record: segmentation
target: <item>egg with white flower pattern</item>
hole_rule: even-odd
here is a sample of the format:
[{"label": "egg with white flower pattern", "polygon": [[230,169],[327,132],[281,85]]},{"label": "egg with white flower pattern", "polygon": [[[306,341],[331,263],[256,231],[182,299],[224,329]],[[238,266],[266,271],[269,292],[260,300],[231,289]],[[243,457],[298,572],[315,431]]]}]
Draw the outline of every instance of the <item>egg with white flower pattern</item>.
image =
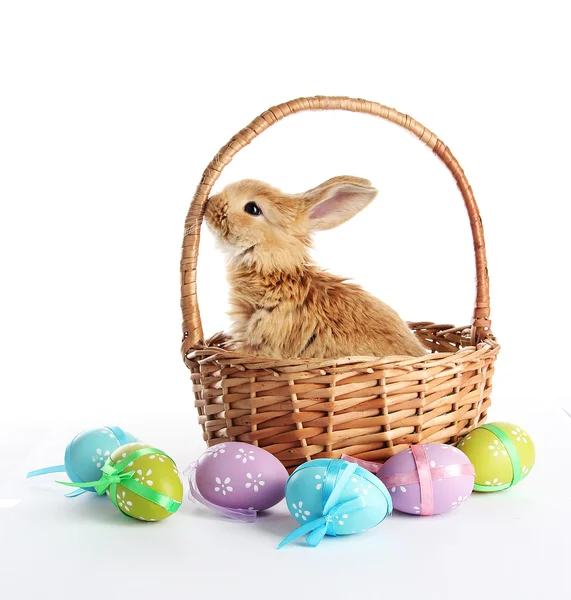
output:
[{"label": "egg with white flower pattern", "polygon": [[[132,435],[116,426],[106,426],[82,431],[78,434],[68,443],[65,452],[63,465],[35,471],[29,473],[28,478],[52,472],[66,472],[71,481],[77,483],[84,483],[98,480],[101,476],[101,469],[112,452],[120,446],[138,440]],[[83,491],[95,492],[94,488],[83,488]]]},{"label": "egg with white flower pattern", "polygon": [[513,486],[523,479],[528,475],[535,463],[535,448],[532,440],[527,431],[516,425],[504,421],[481,425],[461,440],[458,446],[469,458],[474,465],[476,474],[474,487],[474,491],[485,492],[501,491]]},{"label": "egg with white flower pattern", "polygon": [[209,502],[217,506],[230,509],[248,509],[258,511],[266,510],[282,500],[288,475],[286,469],[278,459],[263,448],[240,442],[225,442],[210,447],[200,458],[196,466],[196,485],[201,495]]},{"label": "egg with white flower pattern", "polygon": [[[336,536],[354,534],[373,527],[381,523],[392,511],[391,497],[383,483],[372,474],[362,467],[344,460],[336,459],[316,459],[299,466],[289,478],[286,488],[286,499],[289,511],[295,520],[302,526],[301,531],[307,526],[308,532],[317,531],[307,537],[309,545],[317,545],[311,542],[312,535],[316,537],[317,544],[323,535]],[[320,527],[322,531],[318,534]]]},{"label": "egg with white flower pattern", "polygon": [[[66,471],[71,480],[75,482],[88,482],[98,479],[101,475],[101,469],[107,459],[113,451],[123,444],[136,441],[136,438],[129,433],[115,427],[102,427],[80,432],[67,446],[65,454],[65,465]],[[87,489],[93,492],[93,487]]]},{"label": "egg with white flower pattern", "polygon": [[[120,466],[124,463],[121,473],[132,473],[130,479],[139,485],[130,486],[129,482],[117,484],[114,490],[114,503],[124,515],[143,521],[159,521],[171,516],[178,508],[182,502],[183,488],[177,467],[171,458],[157,449],[139,456],[140,450],[153,448],[147,444],[135,442],[120,447],[112,453],[110,458],[114,466]],[[111,488],[106,493],[110,496]],[[137,492],[142,489],[141,493]]]},{"label": "egg with white flower pattern", "polygon": [[445,444],[433,443],[432,444],[416,445],[393,456],[384,463],[377,473],[390,492],[395,510],[415,515],[428,516],[447,512],[462,505],[471,494],[474,482],[474,468],[465,454],[453,446]]}]

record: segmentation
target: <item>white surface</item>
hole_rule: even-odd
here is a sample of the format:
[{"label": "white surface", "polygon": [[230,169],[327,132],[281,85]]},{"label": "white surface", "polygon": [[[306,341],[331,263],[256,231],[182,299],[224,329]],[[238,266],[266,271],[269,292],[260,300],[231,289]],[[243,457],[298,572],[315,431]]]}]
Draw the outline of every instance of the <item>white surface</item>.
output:
[{"label": "white surface", "polygon": [[[0,484],[0,498],[22,499],[15,507],[0,507],[0,579],[4,598],[76,598],[78,589],[86,600],[101,598],[102,589],[111,597],[122,598],[137,590],[141,598],[174,597],[285,598],[336,598],[357,596],[421,598],[440,600],[486,596],[508,598],[563,598],[569,585],[568,567],[571,556],[571,521],[568,514],[571,492],[566,444],[571,434],[571,421],[560,408],[547,404],[538,419],[527,410],[506,403],[491,414],[496,421],[518,414],[518,423],[528,428],[536,443],[537,463],[529,477],[511,490],[493,494],[473,494],[459,510],[428,519],[395,513],[374,530],[345,538],[326,538],[315,550],[296,542],[277,552],[275,548],[281,539],[297,526],[283,502],[253,524],[236,523],[220,518],[186,499],[178,513],[162,523],[141,523],[122,516],[108,500],[90,494],[74,499],[63,498],[64,488],[52,483],[52,475],[24,481],[27,470],[60,462],[62,442],[76,431],[70,428],[46,433],[30,430],[30,442],[19,432],[5,432],[2,442],[16,458],[9,473]],[[168,450],[182,468],[199,454],[201,447],[194,434],[190,445],[186,427],[155,423],[133,423],[141,437],[153,432],[153,443]]]},{"label": "white surface", "polygon": [[[335,599],[339,597],[469,598],[503,594],[503,598],[563,597],[570,560],[569,469],[563,444],[569,437],[571,404],[568,388],[569,235],[570,89],[567,76],[571,42],[564,3],[432,2],[404,7],[395,2],[232,2],[82,2],[78,1],[0,2],[0,293],[0,598],[126,598],[128,588],[143,590],[141,598],[186,597]],[[502,345],[495,375],[492,417],[522,423],[537,440],[539,462],[528,480],[506,493],[475,496],[456,513],[429,520],[395,516],[370,533],[343,540],[325,540],[319,548],[289,547],[278,553],[273,547],[295,524],[282,507],[253,526],[224,522],[188,503],[166,523],[151,527],[123,519],[113,506],[90,496],[68,501],[49,476],[27,482],[22,479],[26,470],[59,462],[66,443],[78,431],[105,423],[122,425],[169,452],[183,465],[196,457],[201,445],[187,372],[180,360],[179,260],[184,215],[204,167],[229,137],[268,107],[301,95],[349,95],[375,100],[408,113],[439,135],[461,162],[476,194],[485,226],[491,283],[493,329]],[[242,177],[257,177],[295,193],[343,172],[369,178],[380,190],[378,201],[344,227],[318,236],[315,258],[332,271],[355,279],[409,319],[468,324],[473,306],[473,262],[468,223],[454,182],[428,149],[396,126],[358,114],[301,114],[276,125],[235,157],[216,187]],[[199,259],[198,290],[206,335],[227,326],[223,262],[205,231]],[[152,423],[157,407],[165,411]]]}]

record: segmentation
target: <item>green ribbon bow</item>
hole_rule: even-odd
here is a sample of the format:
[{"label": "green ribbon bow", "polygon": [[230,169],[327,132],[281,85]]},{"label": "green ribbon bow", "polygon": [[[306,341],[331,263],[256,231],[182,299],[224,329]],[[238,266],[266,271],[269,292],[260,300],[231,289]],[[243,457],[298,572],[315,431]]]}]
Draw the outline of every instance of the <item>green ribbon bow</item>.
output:
[{"label": "green ribbon bow", "polygon": [[[103,495],[110,486],[125,482],[125,480],[132,478],[135,473],[135,470],[124,473],[118,472],[114,464],[108,459],[102,469],[103,476],[99,481],[94,482],[92,486],[99,495]],[[77,485],[77,487],[82,487],[87,484]]]},{"label": "green ribbon bow", "polygon": [[174,463],[170,457],[163,452],[155,448],[141,448],[129,454],[116,464],[109,457],[102,468],[102,477],[97,481],[80,483],[72,482],[56,482],[62,485],[80,488],[88,488],[93,487],[98,495],[104,495],[109,489],[109,496],[114,505],[119,508],[117,501],[117,485],[121,485],[143,498],[163,507],[169,512],[174,513],[179,507],[181,503],[133,479],[135,470],[124,472],[125,468],[139,457],[151,454],[157,454],[167,457]]}]

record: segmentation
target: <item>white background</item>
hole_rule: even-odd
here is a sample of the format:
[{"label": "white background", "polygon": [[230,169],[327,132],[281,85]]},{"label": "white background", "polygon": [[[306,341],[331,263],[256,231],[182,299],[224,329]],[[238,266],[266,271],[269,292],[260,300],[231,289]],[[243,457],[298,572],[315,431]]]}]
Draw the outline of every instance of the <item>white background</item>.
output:
[{"label": "white background", "polygon": [[[74,555],[70,582],[78,585],[106,563],[102,557],[105,544],[126,548],[134,571],[147,572],[138,559],[166,552],[172,565],[167,586],[217,590],[217,572],[238,573],[246,565],[250,573],[238,587],[223,588],[230,598],[261,595],[267,561],[290,581],[292,591],[279,586],[282,597],[314,597],[311,572],[326,580],[331,565],[358,565],[380,577],[383,560],[391,568],[384,575],[394,591],[403,589],[396,576],[414,568],[441,574],[427,588],[421,576],[412,579],[425,598],[469,597],[476,577],[490,575],[492,588],[521,598],[561,584],[561,561],[569,556],[569,518],[561,508],[561,523],[542,487],[551,474],[558,507],[571,498],[558,473],[558,453],[571,425],[561,407],[571,408],[568,379],[569,235],[569,38],[563,3],[489,2],[456,3],[316,2],[33,2],[0,2],[0,253],[2,268],[0,355],[1,458],[0,528],[0,568],[25,555],[46,576],[80,538],[92,540]],[[540,441],[536,472],[520,487],[492,497],[476,497],[453,516],[421,521],[397,517],[368,535],[349,540],[326,540],[319,549],[293,548],[275,556],[273,546],[293,526],[283,505],[277,516],[247,530],[216,520],[191,506],[150,533],[118,523],[109,509],[92,507],[95,498],[66,501],[49,481],[21,482],[26,470],[59,462],[66,443],[79,430],[106,423],[122,425],[187,464],[202,448],[187,371],[180,358],[179,260],[184,218],[201,173],[219,147],[257,115],[276,103],[314,94],[355,96],[375,100],[409,114],[435,132],[459,159],[472,185],[483,216],[490,268],[493,329],[502,346],[495,377],[492,416],[521,423]],[[302,191],[340,173],[369,178],[380,189],[378,199],[351,223],[317,237],[315,259],[332,271],[352,278],[396,308],[405,319],[469,324],[474,296],[474,271],[469,225],[456,184],[433,154],[407,132],[371,116],[335,112],[300,114],[277,124],[241,152],[226,169],[217,187],[243,177],[258,177],[290,192]],[[224,265],[205,230],[199,261],[199,298],[206,335],[227,327]],[[478,537],[485,522],[490,539],[477,539],[464,565],[456,554],[437,561]],[[155,575],[141,589],[155,598],[164,580],[157,561]],[[42,584],[18,580],[13,571],[9,582],[25,597]],[[514,568],[534,565],[529,581],[518,580]],[[500,557],[513,567],[508,582],[497,565]],[[40,527],[57,540],[39,542]],[[116,575],[111,593],[124,591]],[[74,595],[51,590],[49,598]],[[534,554],[547,545],[538,564]]]}]

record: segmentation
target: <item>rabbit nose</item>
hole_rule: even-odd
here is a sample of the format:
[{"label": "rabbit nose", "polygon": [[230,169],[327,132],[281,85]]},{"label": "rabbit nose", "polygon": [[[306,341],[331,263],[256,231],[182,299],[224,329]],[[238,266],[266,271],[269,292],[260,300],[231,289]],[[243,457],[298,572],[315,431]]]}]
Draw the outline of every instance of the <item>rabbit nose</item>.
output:
[{"label": "rabbit nose", "polygon": [[227,204],[221,201],[219,198],[214,197],[208,200],[205,212],[205,217],[207,222],[210,226],[225,236],[227,233]]}]

